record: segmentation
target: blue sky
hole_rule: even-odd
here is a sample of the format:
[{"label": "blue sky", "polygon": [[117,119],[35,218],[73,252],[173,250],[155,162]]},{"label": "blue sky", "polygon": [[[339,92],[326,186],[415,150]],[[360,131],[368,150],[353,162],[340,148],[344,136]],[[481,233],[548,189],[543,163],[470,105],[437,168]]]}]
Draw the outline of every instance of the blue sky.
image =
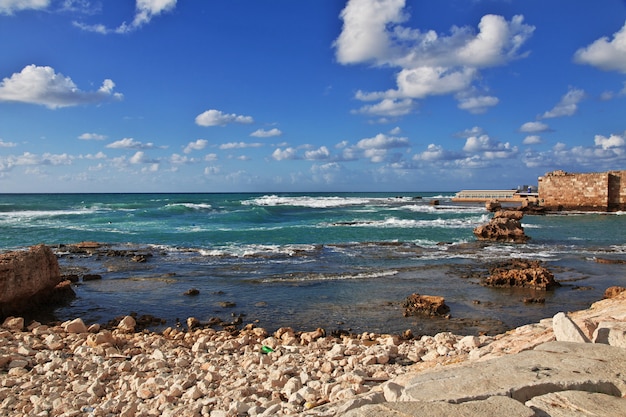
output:
[{"label": "blue sky", "polygon": [[125,192],[452,191],[468,188],[509,188],[536,183],[537,177],[556,169],[579,172],[626,169],[626,1],[541,0],[250,0],[204,1],[146,0],[109,2],[86,0],[0,0],[0,192]]}]

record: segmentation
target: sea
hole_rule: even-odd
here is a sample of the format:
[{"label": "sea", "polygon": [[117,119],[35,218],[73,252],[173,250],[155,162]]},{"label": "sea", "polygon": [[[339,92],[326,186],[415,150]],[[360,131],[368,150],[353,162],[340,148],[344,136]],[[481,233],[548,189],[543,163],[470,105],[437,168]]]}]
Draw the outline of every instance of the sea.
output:
[{"label": "sea", "polygon": [[[0,251],[21,250],[40,243],[48,244],[57,255],[63,274],[99,274],[103,279],[74,283],[76,298],[68,304],[56,307],[52,313],[57,321],[80,317],[87,323],[104,323],[127,314],[148,315],[162,320],[152,331],[183,324],[191,316],[206,324],[212,320],[255,325],[271,331],[286,326],[301,332],[323,327],[327,332],[366,332],[399,334],[409,329],[415,335],[452,331],[458,334],[497,333],[564,312],[585,309],[601,298],[606,288],[615,285],[626,286],[626,215],[622,213],[565,213],[523,216],[522,225],[530,240],[525,244],[477,242],[472,229],[491,220],[483,204],[452,203],[453,192],[403,193],[89,194],[0,194]],[[562,286],[550,291],[487,288],[480,283],[489,265],[517,258],[542,261]],[[402,302],[413,293],[442,296],[450,309],[449,318],[404,317]],[[71,252],[68,245],[86,241],[99,242],[111,249],[149,254],[145,262],[134,262],[126,257]],[[617,262],[599,264],[598,259],[609,259]],[[543,302],[523,302],[530,298]]]}]

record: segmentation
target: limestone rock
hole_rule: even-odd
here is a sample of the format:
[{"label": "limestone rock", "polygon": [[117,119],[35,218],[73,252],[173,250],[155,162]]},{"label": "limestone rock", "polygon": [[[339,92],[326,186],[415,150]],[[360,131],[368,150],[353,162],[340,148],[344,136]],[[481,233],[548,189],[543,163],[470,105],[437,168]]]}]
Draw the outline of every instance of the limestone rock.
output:
[{"label": "limestone rock", "polygon": [[495,212],[494,216],[488,224],[476,227],[473,232],[476,237],[480,240],[519,243],[525,243],[530,239],[525,233],[520,221],[523,216],[523,212],[512,210],[500,210]]},{"label": "limestone rock", "polygon": [[483,281],[484,285],[492,287],[521,287],[542,290],[548,290],[561,285],[554,279],[554,275],[538,261],[533,261],[518,259],[513,260],[504,262],[490,268],[490,276]]},{"label": "limestone rock", "polygon": [[449,307],[445,303],[445,298],[438,296],[422,295],[415,293],[406,298],[402,305],[404,309],[404,316],[424,315],[429,316],[446,316],[450,311]]},{"label": "limestone rock", "polygon": [[618,286],[611,286],[605,290],[604,297],[602,298],[606,299],[610,299],[615,297],[619,294],[624,291],[626,291],[626,288]]},{"label": "limestone rock", "polygon": [[48,246],[42,244],[30,247],[28,251],[16,251],[0,254],[0,307],[3,313],[26,311],[39,303],[46,302],[47,297],[54,292],[54,288],[62,281],[57,258]]},{"label": "limestone rock", "polygon": [[567,342],[590,343],[590,341],[576,324],[563,312],[558,312],[553,318],[553,331],[557,341],[563,342]]}]

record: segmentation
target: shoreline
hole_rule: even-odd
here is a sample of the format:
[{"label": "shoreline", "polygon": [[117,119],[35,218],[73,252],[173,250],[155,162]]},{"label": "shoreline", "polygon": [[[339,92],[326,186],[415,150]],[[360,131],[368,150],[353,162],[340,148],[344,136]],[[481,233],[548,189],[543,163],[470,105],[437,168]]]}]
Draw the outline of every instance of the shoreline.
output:
[{"label": "shoreline", "polygon": [[[11,415],[39,415],[74,416],[90,413],[97,415],[117,414],[122,416],[149,415],[191,416],[288,415],[335,416],[349,402],[381,390],[387,382],[400,383],[419,373],[472,361],[482,361],[527,350],[554,339],[551,319],[546,319],[494,336],[459,336],[446,332],[410,340],[402,340],[397,336],[366,333],[353,336],[333,337],[318,331],[298,333],[287,327],[269,335],[264,329],[248,326],[236,334],[208,329],[185,331],[171,329],[160,334],[146,331],[134,332],[134,320],[126,318],[112,331],[95,325],[88,328],[79,318],[51,327],[37,323],[25,324],[21,318],[8,318],[0,328],[0,371],[3,381],[0,391],[0,409]],[[596,302],[590,308],[568,314],[587,334],[602,321],[626,320],[626,291],[611,299]]]}]

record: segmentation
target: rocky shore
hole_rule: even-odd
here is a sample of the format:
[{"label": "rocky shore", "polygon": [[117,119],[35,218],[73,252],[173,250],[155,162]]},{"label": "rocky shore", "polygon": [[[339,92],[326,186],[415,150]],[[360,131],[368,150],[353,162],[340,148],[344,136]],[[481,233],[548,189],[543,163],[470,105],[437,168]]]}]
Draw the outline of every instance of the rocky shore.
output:
[{"label": "rocky shore", "polygon": [[339,337],[328,336],[321,329],[299,334],[287,327],[270,334],[251,325],[235,333],[210,329],[185,330],[168,328],[162,333],[135,330],[135,319],[126,316],[114,330],[101,329],[98,325],[86,326],[80,318],[53,327],[35,322],[27,323],[20,317],[7,317],[0,329],[0,414],[15,416],[263,416],[286,415],[338,416],[366,405],[400,400],[401,388],[418,375],[435,370],[448,369],[466,363],[474,363],[526,351],[546,342],[574,338],[582,342],[596,342],[625,348],[626,292],[611,290],[612,298],[595,303],[590,309],[527,325],[498,336],[458,336],[445,332],[416,339],[405,339],[392,335],[365,334]]}]

